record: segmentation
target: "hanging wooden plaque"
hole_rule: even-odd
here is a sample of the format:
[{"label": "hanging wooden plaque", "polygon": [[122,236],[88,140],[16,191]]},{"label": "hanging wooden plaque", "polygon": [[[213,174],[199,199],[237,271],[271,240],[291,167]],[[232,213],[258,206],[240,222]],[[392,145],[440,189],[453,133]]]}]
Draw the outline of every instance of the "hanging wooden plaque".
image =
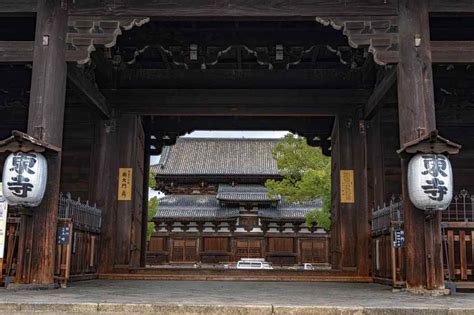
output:
[{"label": "hanging wooden plaque", "polygon": [[341,203],[354,203],[355,201],[354,184],[354,171],[352,170],[340,170],[340,189]]},{"label": "hanging wooden plaque", "polygon": [[121,201],[130,201],[132,198],[132,168],[119,168],[119,172],[118,193],[118,200]]}]

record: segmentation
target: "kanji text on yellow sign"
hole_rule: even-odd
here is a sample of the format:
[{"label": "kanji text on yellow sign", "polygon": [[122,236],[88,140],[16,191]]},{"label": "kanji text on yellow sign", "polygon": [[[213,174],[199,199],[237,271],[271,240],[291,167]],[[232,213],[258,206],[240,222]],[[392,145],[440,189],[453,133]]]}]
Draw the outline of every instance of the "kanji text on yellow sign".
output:
[{"label": "kanji text on yellow sign", "polygon": [[340,189],[341,203],[354,203],[355,201],[354,184],[354,171],[352,170],[340,170]]},{"label": "kanji text on yellow sign", "polygon": [[118,200],[121,201],[127,201],[131,200],[132,194],[132,168],[119,168],[119,172],[118,193]]}]

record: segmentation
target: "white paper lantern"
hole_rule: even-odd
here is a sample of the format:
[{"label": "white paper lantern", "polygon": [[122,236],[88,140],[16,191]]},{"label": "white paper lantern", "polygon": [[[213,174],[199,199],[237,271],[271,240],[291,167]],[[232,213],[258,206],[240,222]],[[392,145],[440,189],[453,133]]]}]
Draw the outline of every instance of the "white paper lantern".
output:
[{"label": "white paper lantern", "polygon": [[4,196],[7,200],[8,204],[13,205],[19,205],[29,207],[34,207],[40,204],[45,194],[47,179],[47,160],[42,154],[34,152],[18,152],[10,154],[6,160],[4,165],[2,181],[3,183],[2,191]]},{"label": "white paper lantern", "polygon": [[418,208],[424,210],[443,210],[447,209],[451,202],[453,195],[453,177],[451,165],[449,160],[446,156],[439,154],[416,154],[410,161],[408,167],[408,190],[410,201]]}]

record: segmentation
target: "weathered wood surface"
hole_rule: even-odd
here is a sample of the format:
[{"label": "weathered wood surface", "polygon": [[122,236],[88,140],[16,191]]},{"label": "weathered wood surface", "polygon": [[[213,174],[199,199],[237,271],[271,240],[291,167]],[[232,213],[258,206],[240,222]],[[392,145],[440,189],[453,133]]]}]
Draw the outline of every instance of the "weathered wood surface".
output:
[{"label": "weathered wood surface", "polygon": [[287,0],[279,1],[257,0],[259,1],[239,0],[209,1],[205,0],[195,1],[166,1],[156,0],[152,1],[140,0],[131,0],[126,2],[120,1],[113,4],[98,5],[97,1],[77,2],[72,5],[71,14],[82,14],[104,15],[115,14],[119,15],[128,14],[146,14],[152,16],[168,17],[172,16],[181,17],[220,17],[224,16],[257,17],[275,16],[280,17],[305,17],[312,18],[319,14],[332,15],[358,15],[370,13],[374,15],[388,15],[396,12],[396,0],[387,0],[386,3],[368,0],[346,1],[319,0],[313,1],[302,0],[292,1]]},{"label": "weathered wood surface", "polygon": [[73,63],[72,65],[68,65],[68,71],[67,76],[69,81],[73,84],[80,94],[86,101],[94,106],[105,119],[110,119],[112,115],[112,112],[108,103],[108,102],[102,94],[94,82],[91,81],[91,78],[86,77],[84,73],[79,70]]},{"label": "weathered wood surface", "polygon": [[97,174],[93,186],[94,200],[99,208],[102,209],[102,226],[100,243],[99,262],[99,272],[112,272],[114,264],[115,254],[115,239],[117,196],[118,193],[116,188],[119,163],[117,147],[117,141],[119,141],[114,120],[110,121],[99,121],[96,125],[95,129],[94,150],[94,173]]},{"label": "weathered wood surface", "polygon": [[[70,3],[73,12],[88,13],[110,14],[109,12],[121,14],[139,11],[152,11],[153,15],[166,16],[211,16],[232,15],[241,14],[247,16],[266,16],[272,14],[278,16],[306,16],[323,11],[329,14],[349,14],[358,15],[370,13],[374,15],[393,14],[396,10],[397,0],[390,0],[386,3],[378,1],[362,0],[345,1],[341,0],[334,1],[326,0],[309,1],[305,0],[293,1],[288,0],[275,2],[265,1],[234,0],[214,1],[201,0],[195,1],[190,5],[188,1],[180,0],[169,1],[123,0],[111,2],[107,2],[96,0],[78,1]],[[429,12],[474,12],[474,2],[470,0],[451,1],[439,0],[431,0],[429,4]],[[4,0],[0,5],[0,13],[32,13],[37,11],[35,0]]]},{"label": "weathered wood surface", "polygon": [[[432,63],[474,63],[474,42],[470,41],[432,41]],[[0,41],[0,63],[28,63],[33,61],[33,42],[29,41]],[[66,61],[71,62],[81,62],[89,58],[80,51],[72,50],[66,50]],[[391,58],[386,63],[399,63],[399,53],[394,51]],[[151,72],[150,69],[134,69],[135,72]],[[229,75],[231,72],[226,75],[223,75],[223,79],[230,80]],[[338,73],[325,73],[326,76],[333,76]],[[163,73],[163,70],[154,70]],[[314,72],[309,73],[314,77]],[[348,79],[344,77],[338,80]],[[198,74],[202,74],[201,70]],[[324,70],[319,71],[324,72]]]},{"label": "weathered wood surface", "polygon": [[[398,88],[400,139],[401,146],[436,129],[433,83],[433,76],[431,64],[431,55],[428,4],[427,0],[418,1],[400,0],[399,7],[400,59],[398,66]],[[406,273],[407,287],[415,289],[423,288],[430,289],[444,289],[444,280],[441,249],[440,213],[436,214],[429,220],[425,219],[425,213],[413,206],[408,197],[407,174],[408,158],[402,158],[402,175],[406,241],[407,241],[407,256]],[[420,46],[416,48],[414,40],[415,36],[421,36]]]},{"label": "weathered wood surface", "polygon": [[353,129],[353,152],[355,185],[356,203],[356,218],[357,240],[356,246],[357,250],[357,258],[358,274],[361,276],[369,276],[370,272],[369,245],[370,234],[369,215],[369,209],[368,180],[369,158],[367,132],[367,126],[364,118],[363,108],[361,106],[357,111],[356,117],[357,121]]},{"label": "weathered wood surface", "polygon": [[[65,36],[67,29],[67,18],[66,11],[61,7],[59,2],[40,0],[38,4],[37,25],[35,39],[35,45],[33,62],[32,81],[28,122],[28,133],[42,140],[58,147],[62,147],[63,126],[66,86]],[[61,153],[48,154],[48,175],[47,190],[42,204],[34,210],[33,224],[27,228],[33,230],[31,249],[23,248],[30,251],[31,259],[30,277],[26,282],[36,284],[53,284],[55,239],[59,192],[61,159]],[[47,34],[47,39],[43,36]]]},{"label": "weathered wood surface", "polygon": [[32,41],[0,41],[0,62],[6,62],[4,63],[15,62],[32,62],[33,58],[34,42]]},{"label": "weathered wood surface", "polygon": [[[354,149],[355,145],[352,135],[357,129],[357,125],[352,116],[338,116],[331,139],[332,143],[332,174],[336,174],[333,178],[333,206],[332,213],[333,225],[331,229],[332,248],[333,254],[333,267],[345,270],[357,270],[359,263],[357,246],[353,246],[358,241],[357,228],[359,224],[358,217],[362,217],[357,212],[357,207],[355,203],[341,203],[340,180],[340,170],[354,170],[355,167],[354,154],[363,152]],[[356,186],[361,184],[356,178]],[[365,272],[362,266],[361,272]],[[366,256],[368,252],[362,254]],[[362,247],[365,244],[361,243]]]},{"label": "weathered wood surface", "polygon": [[229,114],[246,116],[261,115],[277,116],[282,115],[317,115],[333,115],[345,109],[339,105],[347,105],[346,110],[351,111],[353,104],[365,103],[368,95],[368,90],[341,90],[335,89],[331,90],[289,89],[259,89],[255,90],[247,89],[215,89],[211,90],[201,89],[152,89],[145,90],[130,89],[126,90],[102,90],[105,96],[116,106],[117,110],[124,113],[158,115],[218,115],[229,115]]},{"label": "weathered wood surface", "polygon": [[389,69],[382,80],[380,81],[374,89],[368,100],[364,111],[365,119],[369,120],[373,117],[383,104],[383,100],[392,89],[395,85],[397,78],[397,72],[396,67],[392,67],[394,68]]},{"label": "weathered wood surface", "polygon": [[146,267],[147,241],[148,219],[148,213],[149,209],[148,205],[149,195],[149,189],[150,161],[150,157],[151,151],[150,142],[151,138],[149,118],[144,120],[142,117],[143,129],[143,137],[144,135],[143,144],[143,181],[142,185],[143,189],[142,208],[142,216],[141,239],[140,266],[142,267]]},{"label": "weathered wood surface", "polygon": [[[117,201],[117,206],[114,237],[115,239],[115,266],[119,268],[124,266],[131,267],[138,267],[140,264],[140,255],[142,247],[141,241],[142,217],[142,207],[143,197],[142,190],[143,186],[144,140],[143,130],[139,117],[132,115],[124,115],[118,121],[117,143],[119,156],[119,168],[132,168],[132,200],[128,201]],[[117,168],[114,172],[118,172]]]},{"label": "weathered wood surface", "polygon": [[37,0],[5,0],[0,3],[0,14],[3,13],[32,13],[37,12]]},{"label": "weathered wood surface", "polygon": [[[98,114],[83,102],[75,103],[70,102],[66,105],[64,125],[63,155],[61,170],[61,184],[60,188],[62,193],[71,193],[73,198],[80,198],[85,201],[88,200],[94,204],[96,201],[96,189],[100,190],[101,185],[95,183],[97,177],[102,176],[102,170],[98,169],[96,165],[101,162],[97,156],[96,150],[100,150],[96,147],[96,138],[98,137],[96,129],[96,125],[102,122]],[[70,89],[67,94],[73,93]]]}]

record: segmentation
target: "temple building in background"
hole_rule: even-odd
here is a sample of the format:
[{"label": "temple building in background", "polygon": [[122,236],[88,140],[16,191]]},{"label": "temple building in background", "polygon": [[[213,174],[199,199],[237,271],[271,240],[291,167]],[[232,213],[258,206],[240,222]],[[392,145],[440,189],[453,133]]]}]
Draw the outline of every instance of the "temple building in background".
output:
[{"label": "temple building in background", "polygon": [[214,263],[235,262],[242,258],[263,258],[277,265],[291,265],[305,263],[327,264],[329,260],[329,236],[322,228],[308,228],[305,223],[305,214],[314,209],[321,209],[322,205],[321,200],[295,204],[288,203],[283,196],[269,196],[264,184],[267,179],[282,179],[271,151],[279,139],[224,139],[180,138],[175,145],[165,147],[158,164],[151,167],[151,171],[156,175],[158,189],[167,194],[160,202],[154,219],[156,229],[149,243],[147,258],[148,264],[177,263]]}]

